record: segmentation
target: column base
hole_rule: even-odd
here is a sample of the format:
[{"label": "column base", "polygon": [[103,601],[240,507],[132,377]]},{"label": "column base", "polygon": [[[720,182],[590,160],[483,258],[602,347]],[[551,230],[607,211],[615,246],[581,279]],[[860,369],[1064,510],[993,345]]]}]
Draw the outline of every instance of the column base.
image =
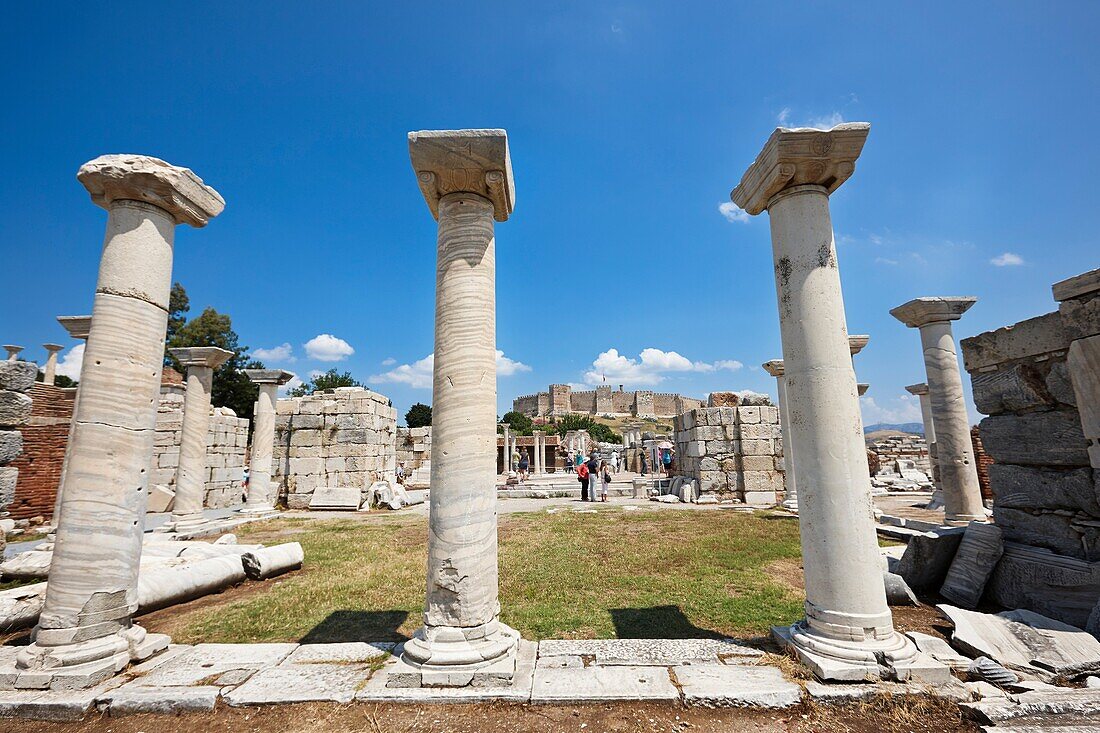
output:
[{"label": "column base", "polygon": [[794,498],[786,499],[781,505],[782,507],[794,513],[798,513],[798,504],[797,497],[792,497]]},{"label": "column base", "polygon": [[14,657],[14,664],[0,666],[0,690],[26,689],[31,690],[75,690],[93,687],[111,678],[132,662],[140,662],[168,648],[171,639],[166,634],[148,634],[141,626],[132,626],[108,636],[59,646],[44,646],[34,643],[21,649]]},{"label": "column base", "polygon": [[520,633],[495,620],[480,627],[421,627],[405,645],[400,660],[389,670],[387,687],[498,687],[511,685],[516,672]]},{"label": "column base", "polygon": [[174,516],[166,523],[154,529],[154,533],[161,533],[177,535],[181,537],[191,537],[201,535],[215,529],[215,524],[200,513],[196,514],[184,515],[178,518]]},{"label": "column base", "polygon": [[971,522],[978,522],[989,523],[989,517],[984,513],[980,515],[963,515],[945,516],[945,520],[944,525],[953,527],[966,526]]},{"label": "column base", "polygon": [[819,634],[809,626],[805,619],[787,627],[773,627],[772,634],[776,641],[790,651],[822,681],[847,682],[890,680],[943,684],[950,680],[951,674],[948,667],[921,653],[909,638],[894,630],[888,638],[857,641],[836,639]]},{"label": "column base", "polygon": [[278,513],[278,509],[271,505],[262,505],[250,506],[246,505],[237,510],[237,513],[250,516],[260,516]]}]

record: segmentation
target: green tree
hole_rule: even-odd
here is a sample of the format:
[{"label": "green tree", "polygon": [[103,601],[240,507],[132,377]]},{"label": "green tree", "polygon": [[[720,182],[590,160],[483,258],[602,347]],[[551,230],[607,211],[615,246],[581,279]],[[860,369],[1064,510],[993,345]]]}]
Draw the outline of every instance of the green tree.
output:
[{"label": "green tree", "polygon": [[164,366],[171,366],[174,362],[167,350],[176,335],[185,324],[187,319],[185,314],[190,310],[189,298],[181,283],[177,282],[172,285],[170,293],[166,339],[166,348],[164,360]]},{"label": "green tree", "polygon": [[[533,426],[533,422],[529,416],[515,411],[510,411],[501,418],[501,422],[508,424],[513,433],[519,435],[531,435]],[[497,431],[502,432],[502,429]]]},{"label": "green tree", "polygon": [[432,410],[430,406],[419,402],[411,406],[405,416],[406,425],[410,428],[431,426],[432,420]]},{"label": "green tree", "polygon": [[614,431],[608,426],[595,420],[590,415],[568,414],[557,419],[554,425],[555,432],[563,436],[569,430],[586,430],[592,438],[598,442],[615,443],[622,443],[622,436]]},{"label": "green tree", "polygon": [[305,382],[287,392],[290,396],[297,397],[305,396],[315,392],[342,387],[362,387],[361,383],[354,379],[350,372],[339,373],[337,369],[333,368],[326,372],[313,376],[309,382]]},{"label": "green tree", "polygon": [[55,386],[62,388],[69,388],[76,387],[78,383],[74,380],[67,376],[58,374],[59,375],[55,375]]},{"label": "green tree", "polygon": [[[243,373],[243,369],[261,369],[265,366],[259,361],[248,357],[248,347],[239,345],[239,337],[232,328],[231,319],[228,315],[220,313],[208,306],[200,315],[175,328],[166,348],[209,346],[217,347],[231,351],[234,355],[214,372],[211,396],[213,406],[228,406],[240,417],[251,419],[258,394],[258,387]],[[166,353],[166,364],[181,372],[185,371],[176,358]],[[181,285],[179,290],[183,309],[187,309],[187,296]]]}]

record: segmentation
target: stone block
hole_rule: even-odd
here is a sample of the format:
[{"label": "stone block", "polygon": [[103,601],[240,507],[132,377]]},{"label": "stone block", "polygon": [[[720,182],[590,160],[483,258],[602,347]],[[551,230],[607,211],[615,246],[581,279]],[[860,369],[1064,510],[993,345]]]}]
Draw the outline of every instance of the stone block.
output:
[{"label": "stone block", "polygon": [[989,577],[1003,553],[1002,534],[1001,529],[994,525],[982,522],[971,522],[966,528],[958,549],[945,577],[940,593],[944,598],[966,609],[973,609],[977,607],[981,599]]},{"label": "stone block", "polygon": [[353,487],[319,487],[313,493],[308,507],[312,510],[348,510],[353,511],[358,510],[361,503],[361,492],[359,488]]},{"label": "stone block", "polygon": [[1050,364],[1050,368],[1045,377],[1045,385],[1047,390],[1056,402],[1073,406],[1077,405],[1076,398],[1070,378],[1068,367],[1064,361],[1057,361]]},{"label": "stone block", "polygon": [[1077,523],[1073,513],[1066,510],[1047,510],[1032,512],[993,505],[994,522],[1002,529],[1004,539],[1038,547],[1045,547],[1063,555],[1087,560],[1100,559],[1100,526],[1093,526]]},{"label": "stone block", "polygon": [[[745,424],[740,427],[740,435],[742,440],[759,439],[776,439],[780,437],[779,432],[779,426],[776,424],[762,423],[756,424]],[[763,410],[775,408],[760,408]]]},{"label": "stone block", "polygon": [[672,666],[693,663],[704,663],[717,664],[722,659],[736,658],[757,659],[763,656],[762,652],[732,638],[714,639],[552,639],[539,642],[539,657],[563,658],[568,656],[593,657],[596,665],[609,665]]},{"label": "stone block", "polygon": [[769,406],[762,406],[760,409],[760,419],[762,423],[777,425],[779,424],[779,410],[777,407]]},{"label": "stone block", "polygon": [[911,588],[918,591],[940,587],[954,558],[965,531],[964,527],[951,527],[912,536],[894,572],[902,577]]},{"label": "stone block", "polygon": [[18,469],[11,466],[0,466],[0,512],[9,506],[14,499],[18,475]]},{"label": "stone block", "polygon": [[110,717],[135,714],[150,714],[173,715],[185,712],[212,712],[220,692],[220,687],[205,685],[194,687],[172,686],[149,687],[140,685],[140,679],[113,691],[99,701],[106,704]]},{"label": "stone block", "polygon": [[783,489],[783,485],[782,476],[773,471],[749,471],[747,470],[743,472],[743,490],[746,492],[769,492],[774,493]]},{"label": "stone block", "polygon": [[1047,549],[1005,541],[1003,554],[987,584],[987,598],[1005,608],[1026,608],[1066,623],[1083,628],[1087,625],[1090,614],[1100,598],[1100,562],[1089,562],[1056,554]]},{"label": "stone block", "polygon": [[312,493],[289,493],[287,496],[287,508],[294,510],[299,510],[308,509],[312,497]]},{"label": "stone block", "polygon": [[321,415],[323,411],[323,405],[322,401],[315,399],[310,399],[306,398],[301,401],[296,412],[299,414],[308,415]]},{"label": "stone block", "polygon": [[992,372],[977,372],[971,375],[974,401],[978,411],[986,415],[995,415],[1046,406],[1052,406],[1057,402],[1048,392],[1044,378],[1035,364],[1025,363],[1016,363]]},{"label": "stone block", "polygon": [[679,700],[679,693],[671,682],[666,669],[659,667],[627,666],[591,666],[579,669],[573,668],[536,668],[531,696],[532,703],[572,703],[588,701],[595,702],[614,700]]},{"label": "stone block", "polygon": [[761,407],[737,407],[737,422],[744,424],[755,424],[761,421]]},{"label": "stone block", "polygon": [[776,452],[773,440],[759,439],[741,440],[741,452],[745,455],[772,455]]},{"label": "stone block", "polygon": [[961,340],[960,344],[966,370],[971,373],[1008,362],[1065,350],[1071,340],[1063,324],[1062,314],[1053,312],[1023,321],[1016,324]]},{"label": "stone block", "polygon": [[310,414],[296,414],[287,416],[289,426],[295,430],[321,430],[324,426],[324,417],[320,415]]},{"label": "stone block", "polygon": [[[32,401],[30,397],[20,392],[5,390],[0,390],[0,426],[18,426],[26,424],[31,411]],[[2,362],[6,364],[12,362]],[[20,364],[25,362],[16,362]]]},{"label": "stone block", "polygon": [[295,430],[290,437],[290,446],[320,446],[322,443],[322,436],[320,431],[312,430]]},{"label": "stone block", "polygon": [[164,661],[149,669],[140,679],[141,686],[192,686],[204,680],[236,670],[257,670],[278,665],[299,645],[291,643],[230,644],[199,644],[180,654],[165,657]]},{"label": "stone block", "polygon": [[785,680],[781,671],[775,667],[715,664],[677,665],[672,671],[683,693],[685,704],[712,707],[750,706],[772,708],[783,708],[798,704],[801,700],[801,688],[796,684]]},{"label": "stone block", "polygon": [[748,505],[762,507],[775,505],[777,501],[776,493],[773,491],[743,491],[742,498],[743,502]]},{"label": "stone block", "polygon": [[1069,466],[1089,466],[1085,440],[1078,413],[1069,409],[1018,415],[988,416],[978,424],[982,443],[986,452],[995,462],[1026,465]]},{"label": "stone block", "polygon": [[339,664],[311,663],[261,669],[251,676],[248,681],[232,690],[225,697],[226,702],[233,707],[275,703],[294,703],[320,701],[350,703],[372,673],[368,664],[343,663]]},{"label": "stone block", "polygon": [[1059,312],[1065,333],[1069,340],[1073,340],[1085,338],[1100,334],[1100,297],[1094,297],[1090,299],[1070,300],[1064,301],[1060,304]]},{"label": "stone block", "polygon": [[10,462],[16,458],[22,453],[23,447],[23,439],[21,433],[15,430],[0,430],[0,464],[5,464]]},{"label": "stone block", "polygon": [[1056,469],[1052,468],[1003,464],[994,464],[989,467],[990,481],[997,505],[1003,508],[1032,509],[1062,509],[1081,510],[1100,518],[1100,499],[1092,468]]},{"label": "stone block", "polygon": [[0,390],[19,392],[27,392],[33,385],[38,373],[38,366],[32,362],[3,360],[0,364]]},{"label": "stone block", "polygon": [[708,441],[713,440],[720,441],[726,439],[725,431],[723,427],[719,425],[710,425],[694,429],[693,440],[701,440]]},{"label": "stone block", "polygon": [[700,441],[691,441],[686,444],[685,455],[689,457],[701,457],[706,455],[706,446],[704,442]]}]

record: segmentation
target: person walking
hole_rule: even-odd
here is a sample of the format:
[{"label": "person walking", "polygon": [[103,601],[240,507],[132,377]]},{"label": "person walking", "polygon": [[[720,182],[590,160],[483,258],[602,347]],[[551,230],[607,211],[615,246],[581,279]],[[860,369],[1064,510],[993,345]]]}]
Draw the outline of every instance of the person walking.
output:
[{"label": "person walking", "polygon": [[567,452],[567,468],[569,472],[574,472],[576,467],[575,460],[575,452],[570,448]]},{"label": "person walking", "polygon": [[620,453],[616,450],[612,452],[611,460],[613,471],[616,473],[618,473],[620,469]]},{"label": "person walking", "polygon": [[527,479],[530,462],[528,453],[526,448],[524,448],[520,451],[518,463],[519,482],[522,483]]},{"label": "person walking", "polygon": [[589,480],[587,464],[582,463],[576,467],[577,478],[581,485],[581,502],[588,502],[589,484],[588,478]]},{"label": "person walking", "polygon": [[612,477],[611,474],[611,465],[606,462],[601,462],[601,466],[600,475],[602,480],[601,491],[601,502],[608,502],[608,492]]},{"label": "person walking", "polygon": [[671,478],[671,474],[673,459],[673,451],[670,447],[662,450],[661,456],[664,470],[667,477]]},{"label": "person walking", "polygon": [[587,465],[589,480],[589,500],[593,502],[597,501],[597,482],[599,481],[600,465],[597,452],[592,450]]},{"label": "person walking", "polygon": [[647,462],[647,455],[644,450],[640,452],[641,472],[640,472],[642,476],[646,476],[648,467]]}]

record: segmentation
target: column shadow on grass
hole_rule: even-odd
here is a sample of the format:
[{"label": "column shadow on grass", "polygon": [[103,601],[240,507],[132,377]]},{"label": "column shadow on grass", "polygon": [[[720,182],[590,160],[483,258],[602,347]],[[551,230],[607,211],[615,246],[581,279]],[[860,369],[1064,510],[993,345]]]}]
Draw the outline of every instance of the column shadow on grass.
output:
[{"label": "column shadow on grass", "polygon": [[674,604],[644,608],[608,609],[618,638],[651,639],[721,639],[726,638],[724,634],[694,626],[679,607]]},{"label": "column shadow on grass", "polygon": [[298,643],[305,644],[385,641],[403,642],[409,638],[398,631],[408,617],[408,612],[404,610],[370,611],[341,610],[333,612],[300,639]]}]

